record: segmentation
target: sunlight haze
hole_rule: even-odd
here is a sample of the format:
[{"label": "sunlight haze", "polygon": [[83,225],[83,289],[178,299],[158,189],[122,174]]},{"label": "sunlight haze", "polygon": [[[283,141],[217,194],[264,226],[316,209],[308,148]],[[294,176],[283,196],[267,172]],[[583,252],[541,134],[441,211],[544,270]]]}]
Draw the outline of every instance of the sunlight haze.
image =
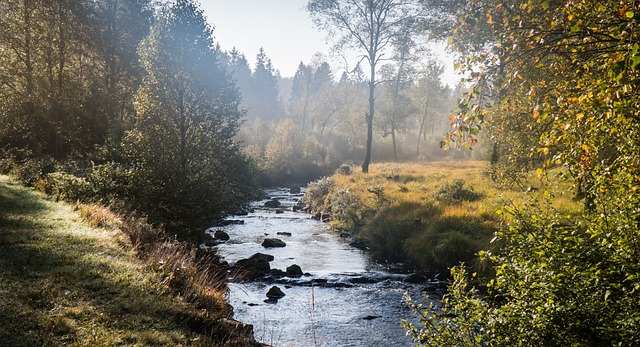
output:
[{"label": "sunlight haze", "polygon": [[209,22],[215,26],[214,33],[214,39],[226,52],[234,47],[246,56],[253,69],[255,62],[255,57],[260,47],[264,48],[267,55],[272,61],[275,69],[279,70],[283,77],[292,77],[301,61],[308,63],[316,52],[329,52],[329,45],[324,42],[324,34],[315,28],[305,9],[306,1],[294,0],[279,0],[275,1],[253,0],[208,0],[201,3]]},{"label": "sunlight haze", "polygon": [[[253,0],[203,0],[201,4],[209,22],[214,25],[214,40],[226,51],[230,51],[234,47],[246,56],[253,69],[256,55],[260,47],[264,48],[267,55],[271,60],[275,69],[279,71],[282,77],[293,77],[301,61],[307,64],[312,60],[314,54],[318,52],[324,54],[334,70],[341,70],[345,67],[341,57],[330,57],[330,43],[326,43],[326,34],[315,27],[305,8],[307,0],[279,0],[275,1]],[[453,71],[453,58],[445,55],[443,46],[439,45],[435,50],[445,64],[446,69],[442,81],[453,88],[459,79]],[[355,58],[348,62],[351,69],[355,65]]]}]

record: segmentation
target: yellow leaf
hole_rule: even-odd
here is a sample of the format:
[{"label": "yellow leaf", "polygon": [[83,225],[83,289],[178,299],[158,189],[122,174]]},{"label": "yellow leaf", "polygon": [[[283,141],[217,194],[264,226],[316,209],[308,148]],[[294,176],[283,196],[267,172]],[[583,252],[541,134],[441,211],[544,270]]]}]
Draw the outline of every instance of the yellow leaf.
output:
[{"label": "yellow leaf", "polygon": [[577,119],[582,119],[584,117],[584,113],[578,113],[576,116]]}]

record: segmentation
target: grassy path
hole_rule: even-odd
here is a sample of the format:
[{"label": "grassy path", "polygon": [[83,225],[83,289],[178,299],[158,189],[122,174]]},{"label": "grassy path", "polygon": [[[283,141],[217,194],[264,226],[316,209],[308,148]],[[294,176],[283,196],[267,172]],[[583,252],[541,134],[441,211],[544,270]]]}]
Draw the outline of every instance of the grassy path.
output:
[{"label": "grassy path", "polygon": [[194,322],[206,321],[208,313],[194,309],[170,294],[159,275],[149,272],[131,251],[119,244],[116,232],[90,228],[81,223],[78,216],[68,204],[53,202],[41,195],[14,183],[6,176],[0,176],[0,346],[185,346],[212,345],[212,341],[192,330]]}]

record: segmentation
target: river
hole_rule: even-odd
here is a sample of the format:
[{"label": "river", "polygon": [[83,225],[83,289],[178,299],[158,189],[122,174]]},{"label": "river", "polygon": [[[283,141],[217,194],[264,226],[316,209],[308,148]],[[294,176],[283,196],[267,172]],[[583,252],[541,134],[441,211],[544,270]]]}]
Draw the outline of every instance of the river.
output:
[{"label": "river", "polygon": [[[270,262],[271,268],[284,270],[288,267],[295,264],[300,266],[305,275],[299,278],[262,279],[251,282],[230,283],[229,300],[234,309],[234,319],[254,325],[254,335],[258,341],[277,347],[282,346],[410,346],[411,341],[401,326],[400,318],[408,318],[412,316],[403,299],[405,291],[418,300],[425,289],[441,294],[442,282],[436,281],[414,284],[406,281],[408,275],[391,271],[392,266],[383,266],[372,261],[366,252],[350,246],[348,241],[328,229],[324,223],[310,218],[306,213],[292,211],[291,207],[297,204],[302,195],[289,193],[286,189],[266,190],[269,199],[255,202],[254,211],[245,216],[232,217],[240,223],[209,230],[223,230],[229,235],[230,239],[217,245],[218,254],[230,264],[258,253],[271,254],[275,259]],[[286,295],[276,302],[265,302],[267,291],[276,284]],[[265,248],[261,244],[266,237],[280,239],[286,243],[286,247],[276,248]],[[278,211],[261,207],[272,198],[282,203]]]}]

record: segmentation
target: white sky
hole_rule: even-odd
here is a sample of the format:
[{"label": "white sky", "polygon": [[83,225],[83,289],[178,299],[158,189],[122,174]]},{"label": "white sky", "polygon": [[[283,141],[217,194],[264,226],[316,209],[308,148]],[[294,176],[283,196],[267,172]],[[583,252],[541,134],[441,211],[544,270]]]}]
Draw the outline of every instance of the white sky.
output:
[{"label": "white sky", "polygon": [[[260,47],[264,47],[266,54],[271,60],[275,69],[279,70],[283,77],[292,77],[301,61],[306,64],[310,63],[315,53],[320,52],[326,56],[333,69],[338,69],[343,67],[342,59],[337,57],[330,59],[330,44],[325,41],[326,34],[315,28],[305,8],[308,0],[199,0],[204,11],[210,23],[214,25],[214,41],[220,44],[223,50],[229,51],[235,46],[237,50],[245,55],[249,61],[251,68],[254,67],[256,56]],[[453,87],[458,79],[453,73],[452,58],[441,58],[445,63],[447,70],[443,81]],[[349,61],[349,65],[352,69],[356,61]]]}]

